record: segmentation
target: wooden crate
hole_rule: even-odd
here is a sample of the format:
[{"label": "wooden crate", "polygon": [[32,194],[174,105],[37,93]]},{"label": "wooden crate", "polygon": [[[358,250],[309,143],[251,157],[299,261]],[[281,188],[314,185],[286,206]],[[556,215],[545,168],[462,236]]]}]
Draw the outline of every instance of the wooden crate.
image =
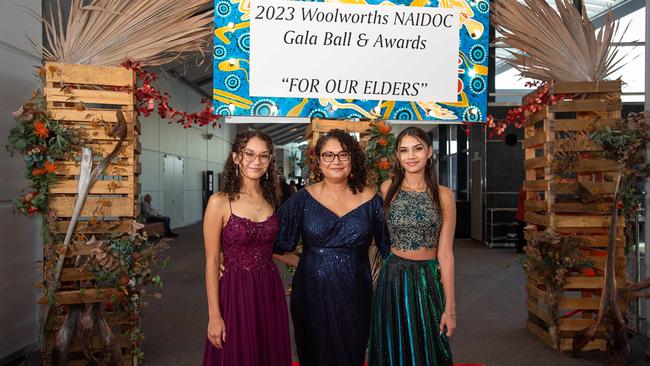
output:
[{"label": "wooden crate", "polygon": [[[547,228],[564,235],[575,235],[586,240],[594,252],[607,249],[613,197],[618,170],[616,161],[603,159],[600,155],[601,148],[587,138],[590,129],[617,124],[621,118],[621,81],[603,81],[598,82],[558,82],[550,87],[550,94],[564,97],[556,104],[547,106],[536,113],[527,115],[524,140],[525,158],[525,221],[529,224],[525,234],[528,241],[534,240]],[[591,260],[597,273],[594,277],[576,275],[569,277],[564,296],[559,305],[560,317],[578,309],[584,311],[566,318],[562,318],[557,325],[550,316],[546,307],[544,285],[536,279],[530,277],[527,285],[528,301],[528,328],[549,346],[564,351],[570,351],[573,334],[594,322],[604,281],[605,256],[595,256],[586,251],[583,259]],[[620,216],[617,225],[616,262],[616,284],[621,288],[626,285],[625,258],[624,218]],[[556,176],[552,167],[557,156],[565,154],[576,158],[565,176]],[[604,333],[599,331],[595,340],[584,349],[606,349]]]},{"label": "wooden crate", "polygon": [[[135,74],[126,68],[54,63],[46,63],[44,93],[48,111],[68,127],[77,130],[87,146],[92,149],[95,163],[112,151],[118,141],[107,134],[117,122],[116,112],[121,110],[127,122],[127,136],[116,158],[111,161],[104,173],[91,189],[75,228],[75,235],[95,236],[99,239],[107,238],[112,232],[129,232],[132,222],[139,214],[138,198],[140,190],[139,176],[141,169],[139,161],[140,147],[139,139],[140,129],[138,122],[133,91],[136,86]],[[83,245],[83,241],[79,240],[72,243],[65,259],[58,290],[54,296],[56,306],[46,326],[44,359],[47,365],[51,360],[51,352],[54,339],[70,306],[88,303],[105,303],[118,295],[117,283],[98,283],[89,272],[80,268],[91,253],[92,246]],[[49,192],[49,207],[58,218],[56,225],[59,232],[64,234],[67,230],[75,205],[80,168],[78,155],[69,160],[57,162],[57,174],[60,180]],[[107,322],[121,343],[125,365],[137,364],[137,359],[130,343],[129,321],[108,312]],[[86,364],[87,360],[81,352],[79,340],[75,338],[70,349],[69,364]],[[93,339],[93,349],[101,350],[101,342]]]},{"label": "wooden crate", "polygon": [[362,135],[366,133],[366,130],[370,128],[370,122],[337,120],[331,120],[315,118],[306,129],[305,136],[309,142],[310,146],[315,146],[320,137],[332,129],[339,129],[354,133],[358,133]]}]

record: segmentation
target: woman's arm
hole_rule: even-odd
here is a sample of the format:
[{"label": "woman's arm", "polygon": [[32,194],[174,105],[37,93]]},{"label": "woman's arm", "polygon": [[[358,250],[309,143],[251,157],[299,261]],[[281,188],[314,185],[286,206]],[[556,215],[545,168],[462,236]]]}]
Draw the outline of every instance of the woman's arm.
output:
[{"label": "woman's arm", "polygon": [[380,185],[380,194],[382,198],[383,199],[385,200],[389,188],[392,182],[392,179],[389,179],[385,181]]},{"label": "woman's arm", "polygon": [[286,265],[292,266],[293,267],[297,267],[299,262],[299,258],[297,255],[290,253],[287,253],[283,254],[273,254],[273,258],[277,260]]},{"label": "woman's arm", "polygon": [[220,241],[225,211],[224,207],[227,202],[228,198],[215,193],[210,198],[204,215],[203,228],[206,260],[205,269],[206,287],[209,315],[208,334],[208,338],[215,347],[221,348],[226,339],[226,334],[225,325],[220,311],[219,300],[219,274],[221,245]]},{"label": "woman's arm", "polygon": [[447,336],[451,337],[456,326],[456,319],[454,277],[454,266],[453,243],[456,220],[456,214],[455,197],[453,191],[446,187],[440,186],[440,197],[442,213],[442,225],[439,238],[438,255],[441,271],[441,278],[444,290],[445,298],[445,309],[441,319],[440,330],[443,333],[445,326],[447,329]]}]

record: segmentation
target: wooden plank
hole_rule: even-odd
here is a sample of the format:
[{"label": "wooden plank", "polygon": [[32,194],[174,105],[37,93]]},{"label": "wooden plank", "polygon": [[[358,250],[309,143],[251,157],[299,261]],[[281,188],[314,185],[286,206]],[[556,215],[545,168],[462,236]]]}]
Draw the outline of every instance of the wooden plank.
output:
[{"label": "wooden plank", "polygon": [[588,139],[582,139],[574,141],[570,139],[559,139],[548,143],[548,148],[553,151],[562,152],[572,151],[579,152],[594,152],[603,151],[602,147],[593,141]]},{"label": "wooden plank", "polygon": [[[85,145],[92,149],[95,154],[102,154],[102,156],[107,156],[116,147],[117,143],[116,141],[103,141],[99,142],[95,142]],[[117,155],[118,157],[129,158],[133,158],[135,154],[135,148],[138,143],[133,141],[126,140],[123,143]]]},{"label": "wooden plank", "polygon": [[70,92],[62,92],[59,88],[45,87],[44,90],[44,94],[45,98],[48,103],[55,102],[67,102],[71,103],[82,102],[85,104],[95,104],[132,106],[134,103],[134,95],[129,92],[98,90],[93,90],[75,89]]},{"label": "wooden plank", "polygon": [[97,248],[100,245],[97,243],[88,245],[84,242],[80,241],[75,241],[70,246],[66,255],[66,257],[74,257],[79,256],[90,255],[93,249]]},{"label": "wooden plank", "polygon": [[596,81],[570,82],[566,81],[553,83],[549,90],[549,94],[572,94],[595,93],[600,93],[621,92],[621,80],[608,80],[606,81]]},{"label": "wooden plank", "polygon": [[[581,184],[590,192],[593,194],[615,194],[616,182],[582,182]],[[550,189],[551,193],[558,194],[575,194],[579,186],[578,183],[550,183]]]},{"label": "wooden plank", "polygon": [[[585,352],[597,350],[604,352],[607,350],[607,343],[605,339],[596,339],[589,342],[582,350],[582,352]],[[572,352],[572,346],[573,338],[561,338],[560,343],[560,351],[565,352]]]},{"label": "wooden plank", "polygon": [[546,310],[542,309],[539,305],[529,300],[528,302],[527,300],[527,307],[529,312],[530,312],[539,318],[543,321],[548,325],[553,325],[553,321],[552,319]]},{"label": "wooden plank", "polygon": [[537,146],[543,145],[546,141],[547,136],[545,132],[539,129],[535,135],[530,137],[526,137],[524,142],[525,148],[531,148]]},{"label": "wooden plank", "polygon": [[599,310],[600,298],[598,297],[591,297],[587,298],[581,297],[564,297],[560,299],[559,308],[565,310]]},{"label": "wooden plank", "polygon": [[525,212],[524,214],[524,218],[526,222],[533,224],[545,226],[549,226],[549,217],[545,215],[542,215],[530,212]]},{"label": "wooden plank", "polygon": [[549,106],[549,110],[552,112],[605,112],[621,110],[622,104],[620,100],[605,99],[601,100],[597,99],[585,99],[583,100],[560,101],[553,105]]},{"label": "wooden plank", "polygon": [[[586,215],[582,216],[572,215],[551,215],[550,217],[549,226],[558,228],[567,227],[600,227],[605,228],[610,226],[610,216],[594,216]],[[625,226],[624,217],[619,217],[617,226]]]},{"label": "wooden plank", "polygon": [[525,191],[530,192],[534,192],[545,191],[549,189],[549,182],[544,180],[535,180],[533,181],[525,181],[524,183],[524,187]]},{"label": "wooden plank", "polygon": [[[90,190],[90,194],[135,194],[136,192],[133,181],[121,180],[97,180]],[[77,193],[78,180],[59,180],[55,185],[51,187],[49,192],[52,194],[73,194]]]},{"label": "wooden plank", "polygon": [[[100,66],[80,64],[70,64],[47,62],[45,66],[47,82],[64,82],[70,84],[78,84],[101,85],[127,87],[135,85],[135,73],[131,70],[121,67]],[[55,68],[53,70],[50,66]]]},{"label": "wooden plank", "polygon": [[364,133],[370,128],[371,122],[352,121],[325,119],[316,118],[312,120],[312,121],[307,131],[320,132],[326,133],[332,129],[340,129],[351,132]]},{"label": "wooden plank", "polygon": [[[129,160],[122,161],[118,164],[114,163],[108,165],[105,171],[105,175],[116,176],[134,176],[134,168],[141,169],[139,163],[135,168],[132,164],[133,160],[129,159]],[[75,162],[69,162],[57,162],[57,168],[56,175],[78,176],[80,173],[80,164]]]},{"label": "wooden plank", "polygon": [[61,274],[60,281],[72,281],[89,280],[95,278],[90,272],[83,270],[79,268],[63,268]]},{"label": "wooden plank", "polygon": [[105,288],[103,289],[91,289],[68,291],[60,291],[55,294],[55,300],[57,304],[62,305],[89,303],[102,302],[118,295],[119,290],[112,288]]},{"label": "wooden plank", "polygon": [[[586,328],[594,324],[596,319],[562,319],[560,323],[559,328],[561,332],[577,332]],[[599,331],[604,331],[605,327],[602,323],[598,328]]]},{"label": "wooden plank", "polygon": [[552,336],[538,325],[534,323],[529,320],[528,323],[528,329],[539,338],[548,346],[553,349],[556,349],[556,346],[555,341],[553,336]]},{"label": "wooden plank", "polygon": [[544,121],[548,116],[548,111],[546,106],[543,106],[541,110],[533,114],[527,115],[524,127],[530,127],[534,126],[538,123]]},{"label": "wooden plank", "polygon": [[[116,110],[104,109],[88,109],[81,111],[79,111],[73,108],[48,108],[48,111],[52,113],[54,119],[69,121],[84,122],[91,122],[95,120],[99,120],[112,123],[117,123]],[[137,119],[137,115],[135,111],[129,111],[121,110],[125,117],[127,124],[133,124]]]},{"label": "wooden plank", "polygon": [[528,200],[524,201],[524,206],[526,211],[546,211],[547,208],[546,201],[540,200]]},{"label": "wooden plank", "polygon": [[[112,141],[117,141],[118,139],[114,137],[108,135],[112,126],[94,126],[90,123],[76,122],[68,122],[64,124],[70,129],[76,130],[80,137],[90,140],[97,140],[101,141],[105,140]],[[127,125],[127,135],[126,140],[129,141],[134,140],[136,136],[135,127],[134,123]]]},{"label": "wooden plank", "polygon": [[524,161],[524,169],[528,170],[546,167],[548,164],[547,160],[545,156],[541,156],[536,158],[530,159]]},{"label": "wooden plank", "polygon": [[[130,334],[126,332],[122,334],[116,334],[123,352],[128,350],[130,347]],[[72,337],[69,352],[74,353],[82,352],[82,347],[80,342],[79,337]],[[99,335],[92,335],[92,349],[98,351],[103,349],[103,347]],[[51,337],[48,340],[48,345],[53,348],[55,337]],[[85,360],[86,363],[83,365],[89,365],[88,360]],[[128,355],[124,355],[123,360],[126,360],[127,356]],[[80,360],[74,360],[71,362],[78,361]],[[71,363],[67,363],[67,365],[71,365]]]},{"label": "wooden plank", "polygon": [[550,205],[550,212],[574,213],[599,214],[604,214],[611,213],[612,207],[612,203],[590,203],[586,204],[578,203],[555,203]]},{"label": "wooden plank", "polygon": [[[80,233],[89,235],[96,234],[105,234],[111,232],[128,232],[130,231],[133,220],[126,219],[122,220],[98,221],[95,223],[91,223],[88,221],[78,221],[75,226],[75,233]],[[58,232],[65,233],[69,224],[69,220],[65,220],[63,221],[57,221],[56,226]],[[72,255],[76,254],[72,248],[69,254]],[[89,250],[88,253],[83,253],[79,252],[80,255],[89,254]]]},{"label": "wooden plank", "polygon": [[552,128],[556,131],[583,131],[587,130],[591,128],[599,129],[608,126],[612,127],[619,123],[621,119],[605,119],[593,120],[593,117],[588,119],[557,119],[553,120],[552,124]]},{"label": "wooden plank", "polygon": [[[105,197],[89,196],[86,200],[80,216],[92,217],[90,216],[106,216],[129,217],[133,217],[134,213],[134,202],[132,197]],[[72,217],[75,203],[77,197],[59,197],[55,196],[50,198],[49,208],[56,211],[56,215],[60,217]]]},{"label": "wooden plank", "polygon": [[576,172],[618,172],[618,165],[615,160],[605,159],[579,159],[573,171]]}]

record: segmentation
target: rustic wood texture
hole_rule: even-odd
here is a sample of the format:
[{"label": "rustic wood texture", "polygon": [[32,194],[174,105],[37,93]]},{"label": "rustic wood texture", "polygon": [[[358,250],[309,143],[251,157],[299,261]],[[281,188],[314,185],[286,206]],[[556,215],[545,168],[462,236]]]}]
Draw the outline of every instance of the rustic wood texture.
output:
[{"label": "rustic wood texture", "polygon": [[[66,254],[58,291],[54,295],[56,309],[47,326],[46,345],[50,345],[62,323],[68,305],[94,303],[105,303],[123,295],[116,284],[108,282],[98,282],[83,264],[87,261],[96,245],[85,245],[86,240],[92,236],[100,240],[108,238],[111,233],[130,232],[133,220],[140,214],[138,202],[140,189],[139,175],[141,171],[139,159],[140,147],[139,137],[140,129],[135,108],[135,97],[133,93],[136,83],[134,72],[121,67],[104,67],[55,63],[46,63],[45,68],[45,79],[44,94],[48,109],[54,118],[62,121],[67,127],[78,131],[83,143],[93,151],[94,165],[113,150],[118,140],[108,134],[117,122],[116,111],[122,111],[127,123],[127,136],[117,156],[106,168],[103,174],[90,190],[81,214],[83,218],[76,223],[72,244]],[[60,233],[66,233],[75,204],[80,171],[78,156],[74,156],[69,160],[56,162],[59,181],[49,192],[49,206],[57,215],[56,230]],[[109,314],[106,319],[113,332],[121,341],[124,365],[138,364],[130,343],[129,314],[118,316]],[[87,364],[77,340],[73,340],[68,365]],[[51,348],[46,346],[44,363],[49,365]],[[101,350],[99,339],[95,336],[92,341],[94,350]]]},{"label": "rustic wood texture", "polygon": [[[616,161],[604,159],[600,156],[601,148],[587,138],[589,131],[606,126],[613,126],[621,119],[620,81],[602,82],[578,82],[556,83],[550,87],[550,94],[565,95],[557,104],[546,107],[537,113],[528,115],[524,125],[525,173],[525,220],[528,225],[524,236],[528,242],[539,239],[547,227],[563,235],[574,235],[585,240],[589,249],[583,251],[583,260],[592,261],[594,274],[569,274],[559,306],[559,319],[552,319],[547,307],[544,281],[529,276],[527,285],[528,329],[550,347],[562,351],[571,351],[572,337],[579,331],[594,323],[600,300],[600,294],[604,285],[605,258],[616,177],[618,168]],[[620,217],[617,224],[616,261],[616,283],[621,288],[626,287],[624,218]],[[576,162],[566,176],[556,176],[552,167],[557,154],[577,154]],[[583,350],[606,350],[604,328],[600,327],[596,334],[596,339]],[[582,140],[571,141],[573,134]],[[626,304],[621,300],[621,305],[625,310]]]}]

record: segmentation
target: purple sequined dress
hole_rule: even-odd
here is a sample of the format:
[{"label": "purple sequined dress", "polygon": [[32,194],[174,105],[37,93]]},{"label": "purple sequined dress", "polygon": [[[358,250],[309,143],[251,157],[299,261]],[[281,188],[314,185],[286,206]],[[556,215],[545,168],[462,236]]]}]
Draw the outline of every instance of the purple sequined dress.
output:
[{"label": "purple sequined dress", "polygon": [[232,214],[222,231],[221,240],[223,251],[225,272],[219,283],[219,294],[220,308],[226,327],[226,340],[222,350],[215,348],[206,337],[203,365],[244,366],[291,366],[291,350],[286,299],[278,268],[272,260],[272,250],[278,230],[278,220],[275,214],[264,221],[259,223]]}]

